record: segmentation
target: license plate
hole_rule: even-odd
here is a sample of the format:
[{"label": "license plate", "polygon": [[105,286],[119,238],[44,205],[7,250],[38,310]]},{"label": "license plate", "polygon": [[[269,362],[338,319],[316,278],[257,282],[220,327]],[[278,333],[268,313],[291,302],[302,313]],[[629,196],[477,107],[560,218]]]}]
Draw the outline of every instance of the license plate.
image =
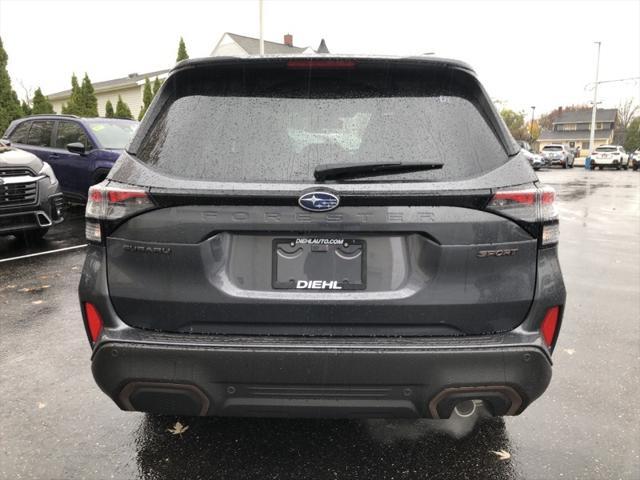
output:
[{"label": "license plate", "polygon": [[338,291],[361,290],[366,288],[366,242],[362,240],[346,238],[330,237],[298,237],[273,239],[273,249],[272,286],[276,289],[288,289],[304,291],[314,291],[323,290]]}]

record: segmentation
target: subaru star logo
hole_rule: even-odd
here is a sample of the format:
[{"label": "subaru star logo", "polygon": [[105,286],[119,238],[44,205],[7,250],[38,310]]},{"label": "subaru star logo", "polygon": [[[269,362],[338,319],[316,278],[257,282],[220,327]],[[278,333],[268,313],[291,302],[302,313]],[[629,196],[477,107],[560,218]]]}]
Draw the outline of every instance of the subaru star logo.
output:
[{"label": "subaru star logo", "polygon": [[319,212],[320,211],[329,211],[335,209],[339,203],[339,198],[335,195],[331,193],[320,191],[315,191],[304,194],[300,196],[298,202],[301,207],[306,210]]}]

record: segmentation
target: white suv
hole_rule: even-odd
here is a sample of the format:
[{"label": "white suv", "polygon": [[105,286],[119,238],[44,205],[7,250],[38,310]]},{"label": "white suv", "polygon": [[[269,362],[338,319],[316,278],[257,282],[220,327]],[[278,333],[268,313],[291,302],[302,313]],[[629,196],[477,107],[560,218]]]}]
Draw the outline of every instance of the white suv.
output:
[{"label": "white suv", "polygon": [[595,150],[591,155],[591,161],[592,169],[598,168],[601,170],[606,167],[613,168],[620,170],[620,168],[627,170],[629,166],[629,155],[627,154],[622,146],[614,145],[603,145],[596,148]]}]

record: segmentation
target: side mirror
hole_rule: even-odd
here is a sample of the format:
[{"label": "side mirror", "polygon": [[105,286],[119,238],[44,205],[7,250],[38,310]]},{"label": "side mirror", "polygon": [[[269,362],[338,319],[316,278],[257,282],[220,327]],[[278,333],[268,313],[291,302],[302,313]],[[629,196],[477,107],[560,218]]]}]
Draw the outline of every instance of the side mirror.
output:
[{"label": "side mirror", "polygon": [[73,142],[66,145],[68,151],[72,153],[83,155],[85,155],[86,151],[85,145],[79,142]]},{"label": "side mirror", "polygon": [[1,140],[0,138],[0,146],[10,147],[11,146],[11,142],[10,140],[6,138],[2,138]]}]

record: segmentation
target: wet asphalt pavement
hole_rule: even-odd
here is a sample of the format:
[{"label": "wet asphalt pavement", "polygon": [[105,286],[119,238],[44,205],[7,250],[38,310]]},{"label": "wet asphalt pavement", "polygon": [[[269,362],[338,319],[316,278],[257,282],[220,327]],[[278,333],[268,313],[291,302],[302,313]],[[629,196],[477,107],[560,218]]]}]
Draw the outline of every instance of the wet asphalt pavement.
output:
[{"label": "wet asphalt pavement", "polygon": [[[314,478],[407,479],[625,479],[640,478],[640,239],[640,174],[633,172],[587,172],[577,169],[540,172],[541,180],[555,187],[559,195],[562,235],[560,255],[569,297],[561,334],[554,356],[554,377],[547,393],[519,417],[441,422],[429,421],[172,418],[122,412],[92,383],[89,360],[90,351],[81,322],[76,290],[84,257],[83,249],[0,263],[0,479],[36,478],[51,479],[158,479],[243,478],[288,479]],[[64,225],[53,228],[44,244],[26,249],[13,240],[0,240],[0,259],[83,243],[83,225],[79,214]],[[190,427],[179,436],[166,431],[178,420]],[[501,461],[493,451],[506,450],[512,458]]]}]

